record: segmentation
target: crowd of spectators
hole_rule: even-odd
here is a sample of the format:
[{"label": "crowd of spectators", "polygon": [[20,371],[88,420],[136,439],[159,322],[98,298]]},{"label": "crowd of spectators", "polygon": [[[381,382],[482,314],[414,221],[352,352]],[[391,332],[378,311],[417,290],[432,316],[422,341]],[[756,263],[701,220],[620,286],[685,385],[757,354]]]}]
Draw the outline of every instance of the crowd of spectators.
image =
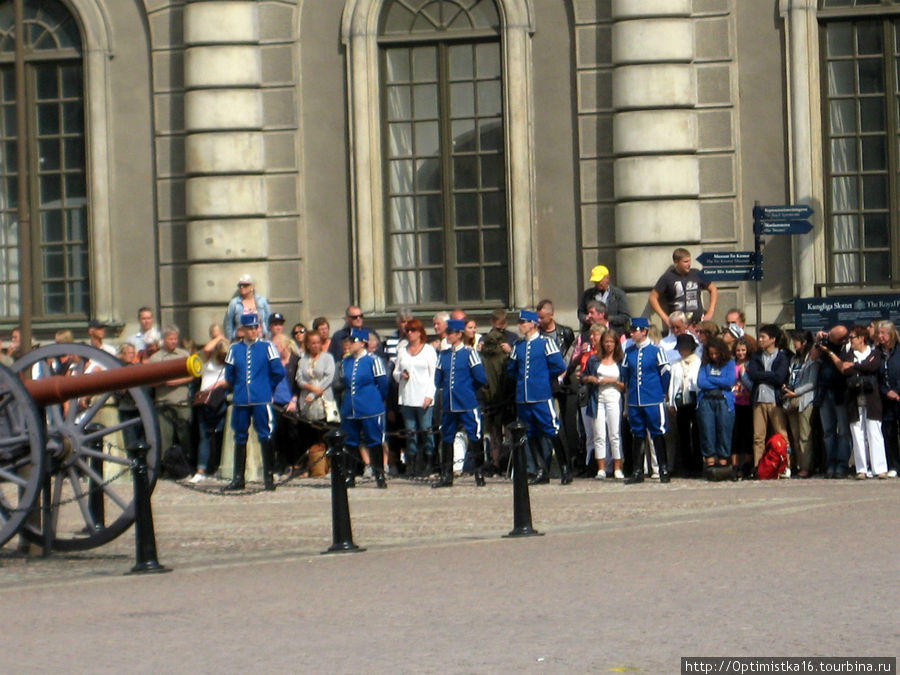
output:
[{"label": "crowd of spectators", "polygon": [[[509,424],[531,404],[517,398],[516,347],[540,336],[553,374],[548,376],[551,416],[533,423],[542,431],[529,440],[529,472],[537,482],[546,482],[553,450],[562,471],[599,480],[642,481],[645,476],[667,482],[671,476],[739,480],[755,478],[770,439],[780,434],[788,448],[780,478],[890,478],[899,470],[898,419],[900,412],[900,336],[891,320],[877,320],[865,326],[837,325],[815,334],[764,323],[751,336],[741,310],[729,309],[721,326],[712,321],[718,291],[690,266],[690,252],[680,248],[647,301],[664,325],[661,333],[644,317],[630,315],[626,295],[612,284],[609,269],[595,266],[578,308],[579,327],[571,328],[556,322],[552,300],[519,314],[519,335],[508,329],[509,315],[500,307],[489,315],[483,334],[477,320],[460,309],[437,312],[427,325],[405,308],[397,313],[395,330],[382,341],[358,306],[347,306],[343,325],[333,334],[326,316],[287,329],[284,315],[272,311],[250,276],[241,277],[221,323],[210,326],[208,342],[198,347],[183,339],[177,326],[157,327],[152,308],[141,307],[137,314],[140,329],[115,348],[106,343],[105,324],[95,320],[88,325],[89,342],[129,364],[179,358],[198,351],[204,363],[201,378],[182,377],[155,387],[163,450],[180,445],[194,470],[189,480],[198,484],[217,474],[228,411],[226,366],[232,345],[246,339],[245,326],[259,325],[252,340],[269,340],[280,364],[272,384],[273,429],[263,439],[273,447],[267,471],[285,476],[306,476],[311,448],[323,449],[324,432],[339,425],[356,419],[351,449],[358,459],[354,472],[372,475],[381,487],[385,476],[425,477],[440,470],[439,486],[452,484],[452,471],[474,472],[477,480],[509,471]],[[449,354],[465,348],[470,369],[477,366],[474,403],[463,412],[446,407],[441,398],[456,396],[447,369],[455,367]],[[354,416],[353,391],[364,382],[354,379],[361,355],[369,357],[380,427]],[[19,353],[16,330],[2,358],[8,365]],[[57,342],[72,342],[71,331],[60,331]],[[556,374],[557,352],[566,369]],[[442,426],[455,419],[452,433]]]}]

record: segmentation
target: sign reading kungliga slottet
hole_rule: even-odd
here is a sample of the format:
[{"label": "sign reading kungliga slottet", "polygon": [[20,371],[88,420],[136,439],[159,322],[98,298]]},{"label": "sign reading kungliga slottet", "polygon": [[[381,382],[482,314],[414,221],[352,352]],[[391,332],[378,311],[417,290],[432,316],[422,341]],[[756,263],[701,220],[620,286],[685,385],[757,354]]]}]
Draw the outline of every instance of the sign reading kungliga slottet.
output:
[{"label": "sign reading kungliga slottet", "polygon": [[795,298],[795,323],[798,328],[812,331],[827,330],[837,324],[851,326],[855,324],[866,325],[876,319],[888,319],[900,325],[900,293],[892,294],[846,295],[815,298]]}]

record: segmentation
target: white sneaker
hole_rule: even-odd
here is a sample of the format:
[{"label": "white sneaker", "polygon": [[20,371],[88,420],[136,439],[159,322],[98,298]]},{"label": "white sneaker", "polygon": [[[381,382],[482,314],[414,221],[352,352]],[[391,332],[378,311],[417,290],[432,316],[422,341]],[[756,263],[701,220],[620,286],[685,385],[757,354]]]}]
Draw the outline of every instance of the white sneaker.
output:
[{"label": "white sneaker", "polygon": [[890,478],[896,478],[898,474],[898,472],[897,471],[892,469],[887,472],[887,477]]},{"label": "white sneaker", "polygon": [[599,470],[595,477],[595,480],[605,480],[607,477],[606,471],[604,470]]},{"label": "white sneaker", "polygon": [[786,468],[782,474],[780,474],[779,478],[784,478],[786,479],[791,478],[791,472],[790,467]]},{"label": "white sneaker", "polygon": [[363,478],[372,478],[374,477],[374,473],[372,468],[371,465],[367,465],[364,470]]},{"label": "white sneaker", "polygon": [[206,474],[196,473],[189,479],[189,483],[196,484],[205,481],[207,478]]},{"label": "white sneaker", "polygon": [[620,469],[616,469],[614,472],[614,478],[618,480],[623,480],[625,477],[623,471]]}]

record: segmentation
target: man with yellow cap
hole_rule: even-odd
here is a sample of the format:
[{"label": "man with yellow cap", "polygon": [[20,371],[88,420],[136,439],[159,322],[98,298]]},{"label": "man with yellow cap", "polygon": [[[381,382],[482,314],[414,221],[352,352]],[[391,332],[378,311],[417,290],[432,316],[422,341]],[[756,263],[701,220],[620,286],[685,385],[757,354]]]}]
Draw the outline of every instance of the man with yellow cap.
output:
[{"label": "man with yellow cap", "polygon": [[591,269],[590,281],[593,285],[583,292],[578,308],[578,317],[584,327],[588,327],[586,321],[588,301],[596,301],[603,302],[607,307],[607,313],[610,327],[617,331],[619,335],[625,334],[631,317],[625,292],[621,289],[612,285],[609,269],[603,265],[597,265]]}]

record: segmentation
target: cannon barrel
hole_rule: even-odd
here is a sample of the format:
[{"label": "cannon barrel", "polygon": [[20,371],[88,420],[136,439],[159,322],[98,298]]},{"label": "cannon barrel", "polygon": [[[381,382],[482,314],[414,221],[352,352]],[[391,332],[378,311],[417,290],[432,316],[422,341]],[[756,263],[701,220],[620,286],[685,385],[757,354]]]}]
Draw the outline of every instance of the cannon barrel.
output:
[{"label": "cannon barrel", "polygon": [[61,403],[74,398],[135,387],[158,384],[189,375],[199,377],[202,371],[202,363],[198,355],[193,355],[184,359],[174,359],[100,371],[82,375],[64,376],[53,376],[36,380],[26,380],[24,384],[29,394],[39,406]]}]

